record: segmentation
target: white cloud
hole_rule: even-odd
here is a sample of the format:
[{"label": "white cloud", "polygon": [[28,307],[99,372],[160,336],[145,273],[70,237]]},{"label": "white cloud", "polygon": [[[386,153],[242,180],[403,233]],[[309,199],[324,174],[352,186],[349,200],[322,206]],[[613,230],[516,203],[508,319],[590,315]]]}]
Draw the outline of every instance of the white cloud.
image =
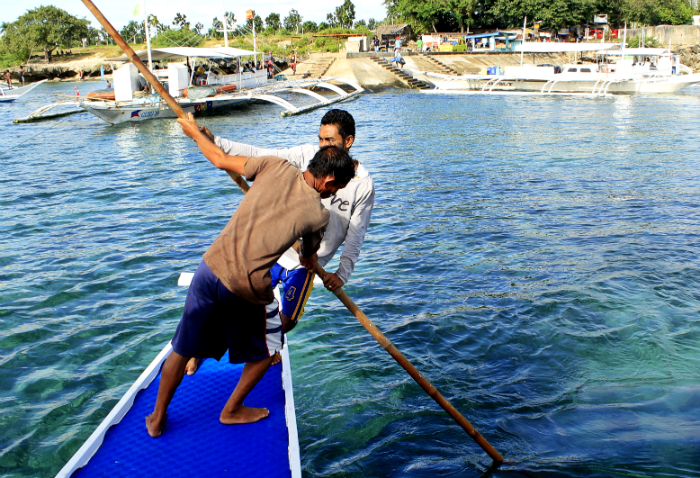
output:
[{"label": "white cloud", "polygon": [[[293,7],[302,15],[304,21],[309,20],[319,23],[325,20],[326,14],[334,11],[336,6],[342,5],[343,0],[332,0],[325,2],[306,0],[249,0],[248,6],[239,1],[229,0],[195,1],[191,0],[146,0],[146,10],[150,13],[155,14],[162,23],[171,23],[176,13],[185,14],[192,24],[200,22],[209,28],[214,17],[222,17],[224,8],[234,13],[238,22],[245,22],[245,11],[251,7],[264,19],[270,12],[280,13],[282,20]],[[73,15],[91,20],[93,25],[97,27],[97,22],[80,0],[25,0],[21,2],[11,2],[4,0],[0,21],[12,22],[27,10],[43,5],[52,4],[67,11]],[[133,8],[140,0],[123,0],[119,2],[109,2],[105,0],[93,0],[95,4],[117,29],[132,20],[138,20],[133,15]],[[354,0],[356,15],[356,20],[374,18],[378,21],[385,17],[386,11],[380,0]]]}]

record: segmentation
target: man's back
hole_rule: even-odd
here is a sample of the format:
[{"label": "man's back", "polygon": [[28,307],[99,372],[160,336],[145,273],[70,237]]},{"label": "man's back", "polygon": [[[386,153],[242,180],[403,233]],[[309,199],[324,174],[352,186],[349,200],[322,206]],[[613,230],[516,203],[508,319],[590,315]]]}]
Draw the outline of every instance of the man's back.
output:
[{"label": "man's back", "polygon": [[306,183],[301,172],[282,158],[268,157],[248,158],[245,167],[245,177],[255,182],[222,232],[204,255],[205,262],[228,289],[248,302],[267,305],[273,300],[269,270],[283,253],[299,238],[307,234],[314,233],[319,243],[322,236],[321,232],[328,222],[330,215],[321,203],[320,194]]}]

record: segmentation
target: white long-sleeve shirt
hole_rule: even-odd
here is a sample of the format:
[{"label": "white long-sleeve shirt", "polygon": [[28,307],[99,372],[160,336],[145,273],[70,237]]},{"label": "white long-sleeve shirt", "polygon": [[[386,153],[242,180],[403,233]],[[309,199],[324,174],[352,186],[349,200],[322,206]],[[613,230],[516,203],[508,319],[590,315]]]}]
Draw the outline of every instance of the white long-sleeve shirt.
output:
[{"label": "white long-sleeve shirt", "polygon": [[[330,220],[318,253],[318,262],[324,267],[333,257],[341,245],[345,242],[336,274],[345,285],[353,271],[361,249],[370,220],[374,203],[375,191],[373,180],[366,169],[362,164],[358,164],[356,175],[345,187],[329,198],[321,200],[330,213]],[[307,144],[291,148],[279,149],[259,148],[249,145],[235,142],[216,136],[215,144],[227,154],[242,156],[276,156],[287,160],[302,171],[306,170],[309,163],[319,149],[317,145]],[[289,270],[301,267],[298,254],[291,248],[277,261],[281,266]]]}]

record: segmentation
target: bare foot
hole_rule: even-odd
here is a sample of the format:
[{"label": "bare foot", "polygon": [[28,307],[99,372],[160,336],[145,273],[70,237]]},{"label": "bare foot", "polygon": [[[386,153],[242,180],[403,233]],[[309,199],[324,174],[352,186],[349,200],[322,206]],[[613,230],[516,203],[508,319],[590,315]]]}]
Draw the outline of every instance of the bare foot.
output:
[{"label": "bare foot", "polygon": [[220,422],[226,425],[243,424],[256,422],[269,416],[269,410],[265,408],[254,408],[241,405],[236,411],[231,413],[224,411],[221,412],[220,418]]},{"label": "bare foot", "polygon": [[197,371],[201,364],[204,359],[198,358],[194,358],[194,357],[189,360],[185,369],[186,374],[189,375],[193,375]]},{"label": "bare foot", "polygon": [[165,414],[160,422],[156,422],[153,418],[152,413],[145,418],[147,430],[149,435],[154,438],[158,437],[161,435],[165,425],[167,414]]},{"label": "bare foot", "polygon": [[279,352],[275,352],[277,353],[272,357],[271,366],[272,366],[276,365],[281,362],[281,356]]}]

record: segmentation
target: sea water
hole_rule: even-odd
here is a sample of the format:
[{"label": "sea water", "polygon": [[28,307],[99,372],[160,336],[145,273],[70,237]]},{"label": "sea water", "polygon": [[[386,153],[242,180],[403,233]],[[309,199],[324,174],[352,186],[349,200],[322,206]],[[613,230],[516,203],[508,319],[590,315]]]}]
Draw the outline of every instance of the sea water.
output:
[{"label": "sea water", "polygon": [[[370,170],[376,185],[376,203],[362,254],[346,291],[385,334],[509,461],[492,476],[700,476],[700,173],[700,87],[677,94],[596,99],[575,97],[427,96],[414,91],[370,93],[343,105],[357,120],[356,141],[351,153]],[[86,113],[47,123],[16,125],[10,121],[73,91],[75,84],[44,85],[18,102],[0,105],[0,470],[0,477],[53,476],[69,459],[172,336],[183,309],[186,290],[175,285],[180,272],[192,272],[243,197],[227,175],[213,167],[171,119],[112,127]],[[306,476],[363,477],[482,476],[491,462],[481,449],[421,390],[328,291],[316,289],[297,328],[289,336],[302,464]],[[315,142],[322,111],[285,119],[276,105],[255,105],[199,120],[218,135],[259,146],[287,147]],[[80,84],[82,94],[104,84]]]}]

